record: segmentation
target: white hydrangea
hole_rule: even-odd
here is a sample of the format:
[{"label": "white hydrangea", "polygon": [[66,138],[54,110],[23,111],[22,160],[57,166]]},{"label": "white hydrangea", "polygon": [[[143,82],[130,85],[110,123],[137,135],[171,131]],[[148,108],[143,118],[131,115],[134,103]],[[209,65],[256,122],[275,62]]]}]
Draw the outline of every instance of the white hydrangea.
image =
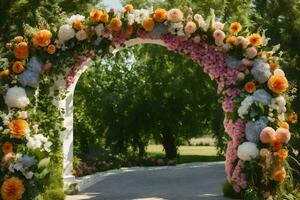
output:
[{"label": "white hydrangea", "polygon": [[18,108],[22,109],[26,107],[30,102],[26,94],[26,92],[24,88],[15,86],[13,87],[8,89],[8,90],[5,96],[5,102],[8,107],[13,108]]},{"label": "white hydrangea", "polygon": [[77,32],[76,35],[77,40],[82,41],[87,39],[87,33],[83,30],[81,30]]},{"label": "white hydrangea", "polygon": [[246,142],[242,143],[242,144],[238,146],[238,155],[239,159],[240,159],[245,161],[254,159],[258,157],[259,153],[259,149],[257,147],[255,143],[249,142]]},{"label": "white hydrangea", "polygon": [[73,25],[75,21],[79,20],[80,21],[84,21],[85,19],[86,18],[82,15],[76,14],[77,15],[72,15],[71,17],[66,20],[66,23],[70,25]]},{"label": "white hydrangea", "polygon": [[37,134],[32,137],[27,137],[27,146],[28,148],[33,150],[38,149],[42,149],[47,152],[50,152],[50,148],[52,144],[47,137],[46,137],[41,134]]},{"label": "white hydrangea", "polygon": [[102,36],[104,29],[104,28],[103,24],[100,24],[96,26],[95,29],[96,34],[98,37]]},{"label": "white hydrangea", "polygon": [[240,107],[239,107],[238,112],[239,118],[240,116],[243,120],[244,118],[244,116],[248,114],[250,108],[254,101],[252,96],[247,96],[242,102]]},{"label": "white hydrangea", "polygon": [[129,23],[127,24],[131,25],[135,22],[139,24],[141,24],[144,20],[145,18],[149,17],[149,15],[153,13],[153,8],[148,8],[150,9],[137,9],[133,11],[133,13],[128,15],[128,21]]},{"label": "white hydrangea", "polygon": [[75,31],[72,27],[71,25],[67,24],[61,26],[58,32],[58,38],[60,43],[63,43],[75,37]]},{"label": "white hydrangea", "polygon": [[183,31],[184,26],[182,22],[177,22],[179,23],[171,23],[168,29],[169,32],[175,35],[177,34],[179,36],[185,36],[184,29]]}]

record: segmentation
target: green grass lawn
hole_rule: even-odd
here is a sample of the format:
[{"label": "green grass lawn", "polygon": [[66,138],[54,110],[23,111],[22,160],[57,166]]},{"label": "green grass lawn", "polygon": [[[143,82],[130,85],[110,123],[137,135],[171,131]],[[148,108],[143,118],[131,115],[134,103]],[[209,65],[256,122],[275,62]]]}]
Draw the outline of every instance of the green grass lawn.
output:
[{"label": "green grass lawn", "polygon": [[[179,156],[177,160],[179,164],[180,163],[201,162],[219,161],[223,161],[224,159],[225,161],[224,156],[218,156],[216,147],[212,146],[183,146],[179,147]],[[164,157],[164,151],[162,145],[150,145],[147,147],[147,151],[150,156]]]}]

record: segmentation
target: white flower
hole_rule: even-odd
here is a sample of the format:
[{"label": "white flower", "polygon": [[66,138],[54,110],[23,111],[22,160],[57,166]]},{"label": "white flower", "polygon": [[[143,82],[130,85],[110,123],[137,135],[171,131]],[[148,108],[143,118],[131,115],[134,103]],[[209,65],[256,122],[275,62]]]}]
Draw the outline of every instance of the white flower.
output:
[{"label": "white flower", "polygon": [[73,38],[74,38],[75,34],[75,30],[68,24],[64,24],[66,25],[62,25],[59,30],[58,34],[58,38],[60,43],[63,43]]},{"label": "white flower", "polygon": [[96,34],[98,37],[102,36],[103,30],[104,32],[104,28],[103,24],[100,24],[96,26],[95,29]]},{"label": "white flower", "polygon": [[245,74],[241,72],[239,72],[238,75],[238,80],[244,80],[245,78]]},{"label": "white flower", "polygon": [[27,119],[28,115],[27,111],[22,111],[18,113],[18,117],[21,119]]},{"label": "white flower", "polygon": [[128,14],[128,18],[126,19],[128,19],[128,23],[129,25],[133,25],[135,21],[135,15],[133,14]]},{"label": "white flower", "polygon": [[76,37],[79,41],[83,41],[83,40],[87,39],[87,33],[83,30],[81,30],[76,33]]},{"label": "white flower", "polygon": [[15,86],[13,87],[8,89],[8,90],[5,96],[5,102],[8,107],[15,108],[20,108],[22,109],[26,107],[30,102],[27,96],[24,88]]},{"label": "white flower", "polygon": [[141,24],[144,20],[145,18],[149,17],[149,15],[153,13],[153,9],[152,8],[148,9],[137,9],[133,11],[133,16],[131,15],[128,16],[130,19],[131,26],[133,23],[132,18],[134,18],[134,21],[139,24]]},{"label": "white flower", "polygon": [[250,108],[254,101],[252,96],[248,96],[242,101],[241,105],[238,110],[238,115],[243,119],[244,119],[244,115],[247,115]]},{"label": "white flower", "polygon": [[75,21],[80,20],[78,21],[82,21],[86,18],[84,16],[77,14],[76,15],[72,15],[69,19],[66,20],[66,23],[72,26]]},{"label": "white flower", "polygon": [[48,139],[48,138],[44,136],[41,134],[37,134],[32,137],[28,137],[27,140],[27,146],[28,148],[33,150],[38,149],[42,149],[47,152],[50,152],[50,148],[52,144]]},{"label": "white flower", "polygon": [[238,155],[239,159],[243,160],[245,161],[254,159],[258,157],[259,153],[259,151],[255,143],[249,142],[244,142],[243,144],[239,145],[238,150]]},{"label": "white flower", "polygon": [[168,29],[169,32],[173,34],[176,34],[181,36],[185,35],[184,31],[183,30],[184,26],[183,23],[179,22],[180,23],[171,23],[171,24]]}]

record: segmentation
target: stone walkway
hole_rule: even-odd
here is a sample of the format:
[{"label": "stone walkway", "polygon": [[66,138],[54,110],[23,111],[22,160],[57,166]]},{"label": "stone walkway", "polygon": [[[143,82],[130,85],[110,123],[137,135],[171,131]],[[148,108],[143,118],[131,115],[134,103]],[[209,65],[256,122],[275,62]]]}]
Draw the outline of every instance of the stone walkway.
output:
[{"label": "stone walkway", "polygon": [[217,162],[215,163],[195,163],[178,165],[174,167],[161,167],[139,168],[128,168],[128,170],[124,170],[120,173],[112,173],[112,175],[106,176],[103,180],[88,188],[82,193],[78,195],[68,196],[66,200],[202,200],[223,200],[227,199],[222,196],[222,184],[225,179],[224,166],[224,162]]}]

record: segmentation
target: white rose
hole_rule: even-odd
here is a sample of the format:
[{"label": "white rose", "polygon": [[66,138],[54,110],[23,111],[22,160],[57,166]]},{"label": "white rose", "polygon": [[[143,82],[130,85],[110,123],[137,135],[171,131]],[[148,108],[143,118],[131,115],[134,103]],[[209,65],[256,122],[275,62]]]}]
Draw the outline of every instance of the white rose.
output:
[{"label": "white rose", "polygon": [[83,30],[81,30],[76,33],[76,38],[80,41],[86,40],[87,38],[87,33]]},{"label": "white rose", "polygon": [[102,36],[104,29],[104,28],[103,24],[100,24],[96,26],[95,29],[96,34],[98,37]]},{"label": "white rose", "polygon": [[58,34],[58,38],[61,43],[63,43],[71,39],[75,36],[75,30],[68,24],[64,24],[66,25],[62,25],[59,30]]},{"label": "white rose", "polygon": [[8,107],[15,108],[20,108],[22,109],[26,107],[30,102],[27,96],[24,88],[15,86],[13,87],[8,89],[8,90],[5,96],[5,102]]},{"label": "white rose", "polygon": [[249,142],[244,142],[243,144],[239,145],[238,150],[238,155],[239,159],[240,159],[245,161],[254,159],[259,156],[259,151],[255,143]]},{"label": "white rose", "polygon": [[81,21],[82,21],[86,18],[84,16],[77,14],[76,15],[72,15],[69,19],[66,20],[66,23],[70,24],[68,25],[73,25],[74,22],[78,20]]}]

